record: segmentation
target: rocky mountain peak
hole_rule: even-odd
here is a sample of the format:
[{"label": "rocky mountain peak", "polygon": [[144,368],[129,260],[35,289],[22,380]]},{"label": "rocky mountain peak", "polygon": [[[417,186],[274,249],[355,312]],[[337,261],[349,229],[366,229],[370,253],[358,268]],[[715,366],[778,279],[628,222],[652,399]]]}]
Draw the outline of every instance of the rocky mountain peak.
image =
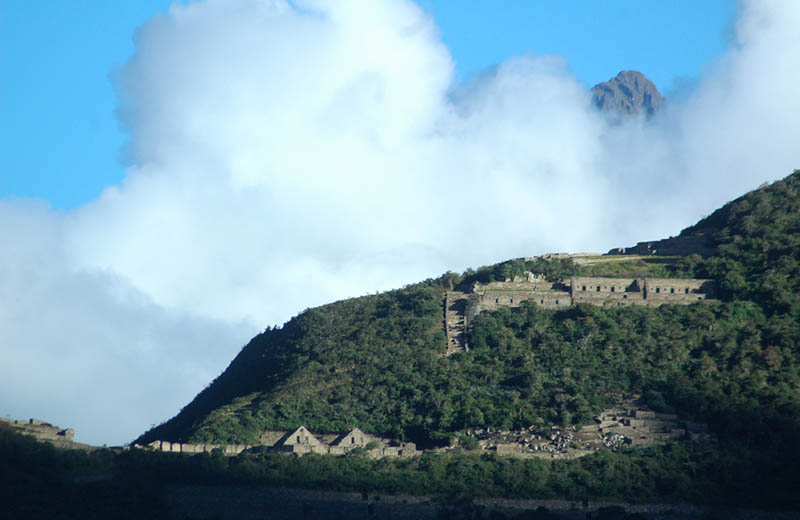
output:
[{"label": "rocky mountain peak", "polygon": [[652,116],[663,103],[663,97],[653,83],[639,71],[621,71],[617,76],[608,81],[597,84],[592,88],[593,102],[598,108],[604,111],[616,111],[622,116],[643,114],[648,117]]}]

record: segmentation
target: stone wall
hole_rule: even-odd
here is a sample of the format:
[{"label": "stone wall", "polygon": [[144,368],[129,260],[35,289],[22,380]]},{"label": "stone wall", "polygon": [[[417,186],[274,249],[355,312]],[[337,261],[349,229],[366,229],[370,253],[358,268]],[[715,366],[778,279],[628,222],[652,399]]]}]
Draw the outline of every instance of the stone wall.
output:
[{"label": "stone wall", "polygon": [[658,306],[664,304],[689,304],[716,297],[716,293],[713,281],[700,279],[621,278],[595,277],[580,277],[576,276],[563,283],[552,283],[541,280],[517,282],[495,282],[488,284],[475,284],[470,299],[470,307],[467,314],[469,319],[483,311],[491,311],[503,307],[518,307],[527,300],[547,309],[558,309],[581,303],[587,303],[600,306],[626,306],[631,305]]},{"label": "stone wall", "polygon": [[571,277],[570,282],[573,295],[580,294],[589,297],[602,295],[603,297],[612,293],[640,292],[643,284],[642,279],[630,278],[587,277]]},{"label": "stone wall", "polygon": [[[669,441],[686,439],[695,440],[702,437],[714,439],[706,424],[681,422],[677,415],[661,413],[639,407],[628,401],[616,409],[606,409],[595,417],[595,423],[580,427],[540,429],[534,426],[519,430],[497,430],[492,428],[467,430],[464,435],[477,439],[478,449],[485,451],[494,451],[499,455],[519,457],[573,458],[581,457],[599,450],[616,450],[623,446],[649,446],[663,444]],[[460,449],[460,441],[441,451]]]},{"label": "stone wall", "polygon": [[487,284],[475,284],[473,289],[472,308],[469,314],[473,315],[486,310],[490,311],[502,307],[518,307],[524,301],[531,301],[545,308],[553,309],[567,307],[572,304],[568,286],[564,284],[548,282],[542,279],[533,279],[529,278],[528,281],[518,282],[494,282]]},{"label": "stone wall", "polygon": [[39,440],[46,441],[53,443],[73,443],[75,431],[71,428],[63,429],[46,422],[36,419],[20,420],[16,420],[5,418],[0,418],[0,423],[5,424],[21,433],[32,436]]},{"label": "stone wall", "polygon": [[645,280],[645,289],[646,299],[654,304],[686,304],[708,299],[714,298],[716,294],[714,283],[710,280],[694,279],[665,279],[649,278]]},{"label": "stone wall", "polygon": [[535,279],[524,279],[520,281],[491,282],[486,284],[476,283],[473,288],[473,292],[482,291],[492,291],[496,292],[511,291],[517,291],[521,290],[527,292],[550,291],[554,290],[554,285],[558,285],[540,278]]},{"label": "stone wall", "polygon": [[649,410],[627,407],[617,410],[606,410],[596,418],[598,422],[597,427],[598,432],[607,440],[617,435],[624,439],[624,444],[643,447],[659,444],[672,440],[685,439],[696,440],[703,437],[715,440],[715,436],[711,434],[706,424],[680,421],[676,414],[659,413]]},{"label": "stone wall", "polygon": [[709,256],[714,253],[714,249],[707,238],[700,236],[690,236],[686,237],[673,237],[657,241],[639,242],[636,246],[624,248],[614,248],[607,253],[613,255],[619,254],[632,255],[686,256],[697,254],[704,256]]},{"label": "stone wall", "polygon": [[571,282],[573,303],[587,303],[606,306],[642,305],[649,306],[657,306],[665,304],[689,304],[715,297],[715,290],[713,281],[700,279],[674,279],[652,278],[636,279],[628,278],[578,277],[572,277]]},{"label": "stone wall", "polygon": [[495,310],[501,307],[519,307],[523,301],[531,301],[545,308],[554,308],[567,307],[571,305],[571,298],[569,293],[564,291],[556,292],[539,292],[535,293],[523,290],[515,291],[496,291],[488,290],[478,295],[477,303],[482,310]]},{"label": "stone wall", "polygon": [[163,441],[156,440],[148,444],[144,447],[157,451],[177,453],[186,453],[193,454],[213,451],[219,448],[226,455],[236,455],[244,451],[253,447],[252,445],[240,444],[232,444],[228,445],[209,443],[198,443],[198,444]]},{"label": "stone wall", "polygon": [[573,304],[582,303],[587,303],[604,306],[646,305],[643,291],[644,281],[640,279],[628,278],[582,277],[572,277],[570,283],[572,291],[572,298]]},{"label": "stone wall", "polygon": [[298,455],[317,454],[344,455],[357,448],[365,449],[368,456],[375,458],[389,457],[394,458],[412,457],[420,454],[413,442],[396,442],[390,439],[367,434],[355,429],[343,434],[321,434],[315,435],[301,427],[291,432],[281,431],[265,431],[261,436],[258,444],[246,444],[182,443],[156,440],[147,445],[137,447],[156,451],[193,454],[221,450],[224,455],[233,456],[248,450],[261,450]]}]

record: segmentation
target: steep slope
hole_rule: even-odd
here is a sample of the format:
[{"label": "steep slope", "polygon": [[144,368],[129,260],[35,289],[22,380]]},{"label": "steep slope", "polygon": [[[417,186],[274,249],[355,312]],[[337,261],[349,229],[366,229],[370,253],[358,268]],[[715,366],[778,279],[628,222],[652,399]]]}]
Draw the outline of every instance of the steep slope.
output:
[{"label": "steep slope", "polygon": [[648,117],[652,116],[660,107],[663,102],[663,98],[654,84],[639,71],[623,71],[608,81],[597,84],[592,88],[593,102],[598,108],[604,111],[615,111],[622,115],[635,115],[642,114]]},{"label": "steep slope", "polygon": [[[476,281],[504,280],[529,269],[555,279],[574,274],[592,274],[591,267],[577,265],[568,259],[512,261],[458,275],[451,273],[400,290],[338,302],[306,311],[279,328],[267,330],[252,340],[217,379],[174,418],[143,435],[138,442],[153,440],[239,442],[254,441],[263,429],[290,429],[302,424],[317,432],[339,432],[358,425],[364,431],[432,443],[445,441],[452,432],[474,427],[521,428],[533,425],[582,423],[624,395],[641,394],[651,407],[710,422],[723,444],[740,455],[758,438],[760,451],[770,461],[776,461],[783,446],[800,441],[800,216],[800,171],[737,199],[681,233],[680,237],[702,237],[714,254],[674,258],[663,264],[631,263],[632,268],[658,269],[657,275],[713,278],[719,283],[722,301],[708,304],[610,309],[582,305],[562,310],[544,310],[533,305],[479,314],[468,334],[469,351],[445,357],[443,298],[446,290],[464,290]],[[627,264],[622,262],[616,275],[624,276]]]},{"label": "steep slope", "polygon": [[373,432],[400,434],[399,425],[414,420],[408,415],[419,396],[411,395],[408,388],[409,381],[436,380],[446,366],[437,354],[444,345],[441,302],[443,291],[435,282],[429,281],[402,290],[347,300],[305,311],[281,327],[267,330],[254,338],[233,361],[226,371],[204,390],[175,418],[145,435],[142,440],[163,439],[186,440],[253,440],[265,428],[292,429],[303,423],[320,431],[342,431],[354,425]]},{"label": "steep slope", "polygon": [[733,201],[681,233],[680,237],[705,237],[717,249],[714,257],[700,263],[695,269],[711,275],[720,281],[720,286],[729,299],[743,299],[755,301],[771,314],[800,318],[800,221],[800,172],[796,171],[784,180],[764,186]]}]

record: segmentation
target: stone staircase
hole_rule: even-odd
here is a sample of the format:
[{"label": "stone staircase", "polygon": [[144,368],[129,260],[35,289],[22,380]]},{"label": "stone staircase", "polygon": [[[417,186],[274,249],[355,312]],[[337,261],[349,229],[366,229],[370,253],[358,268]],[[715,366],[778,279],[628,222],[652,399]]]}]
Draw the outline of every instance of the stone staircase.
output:
[{"label": "stone staircase", "polygon": [[467,351],[468,347],[466,338],[467,320],[466,316],[467,300],[467,293],[452,291],[445,293],[444,304],[444,324],[447,345],[446,356],[462,351]]}]

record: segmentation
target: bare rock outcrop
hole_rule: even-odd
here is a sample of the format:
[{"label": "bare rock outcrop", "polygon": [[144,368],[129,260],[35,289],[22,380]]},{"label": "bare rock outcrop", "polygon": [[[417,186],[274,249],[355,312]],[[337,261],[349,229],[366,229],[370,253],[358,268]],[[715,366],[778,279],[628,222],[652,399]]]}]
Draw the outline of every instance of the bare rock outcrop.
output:
[{"label": "bare rock outcrop", "polygon": [[641,73],[637,71],[628,70],[620,72],[617,76],[608,81],[597,84],[592,88],[593,102],[600,110],[617,112],[622,116],[636,115],[653,116],[663,103],[663,97],[653,83]]}]

